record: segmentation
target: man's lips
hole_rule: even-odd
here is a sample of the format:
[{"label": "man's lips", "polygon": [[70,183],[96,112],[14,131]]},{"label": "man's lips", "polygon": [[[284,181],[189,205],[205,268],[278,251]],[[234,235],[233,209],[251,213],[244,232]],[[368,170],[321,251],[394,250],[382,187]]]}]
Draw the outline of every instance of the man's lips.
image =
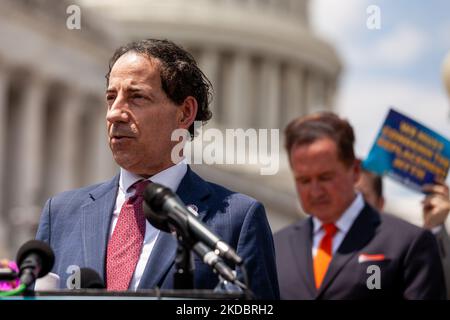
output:
[{"label": "man's lips", "polygon": [[110,139],[112,143],[128,140],[136,138],[132,136],[124,136],[114,135],[116,136],[112,136]]},{"label": "man's lips", "polygon": [[326,200],[321,200],[319,201],[311,201],[311,205],[316,206],[320,206],[329,205],[330,203],[330,201]]},{"label": "man's lips", "polygon": [[113,135],[112,138],[120,139],[123,138],[134,138],[134,136],[128,135]]},{"label": "man's lips", "polygon": [[109,128],[108,132],[110,139],[114,139],[119,140],[129,138],[135,138],[138,132],[134,132],[131,127],[120,125],[113,125]]}]

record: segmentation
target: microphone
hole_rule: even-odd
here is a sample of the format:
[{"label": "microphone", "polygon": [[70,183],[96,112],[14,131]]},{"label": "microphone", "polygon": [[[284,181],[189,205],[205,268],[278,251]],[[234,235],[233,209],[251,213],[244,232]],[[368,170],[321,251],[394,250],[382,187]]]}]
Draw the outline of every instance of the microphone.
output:
[{"label": "microphone", "polygon": [[20,282],[28,287],[38,278],[45,276],[52,268],[54,264],[55,257],[53,252],[49,245],[42,241],[36,240],[31,240],[22,245],[17,254],[16,260],[19,267],[19,274]]},{"label": "microphone", "polygon": [[80,268],[80,288],[85,289],[91,288],[100,289],[104,289],[105,287],[104,283],[100,276],[95,270],[88,268]]},{"label": "microphone", "polygon": [[16,261],[10,261],[6,259],[0,259],[0,292],[5,291],[9,291],[14,289],[18,287],[20,283],[19,284],[18,273],[18,268],[15,262]]},{"label": "microphone", "polygon": [[8,267],[0,267],[0,281],[11,281],[16,279],[17,278],[17,274],[12,268]]},{"label": "microphone", "polygon": [[235,282],[236,278],[232,271],[217,255],[217,254],[204,244],[201,242],[197,242],[193,247],[193,251],[202,258],[203,262],[211,267],[216,271],[226,280],[233,283]]},{"label": "microphone", "polygon": [[202,242],[217,252],[220,257],[227,259],[237,265],[242,265],[243,261],[232,248],[211,231],[209,230],[207,226],[196,218],[186,207],[180,198],[168,188],[156,183],[151,183],[146,188],[144,192],[144,200],[143,207],[146,218],[155,228],[171,233],[171,228],[179,229],[185,227],[188,229],[189,234],[197,240]]}]

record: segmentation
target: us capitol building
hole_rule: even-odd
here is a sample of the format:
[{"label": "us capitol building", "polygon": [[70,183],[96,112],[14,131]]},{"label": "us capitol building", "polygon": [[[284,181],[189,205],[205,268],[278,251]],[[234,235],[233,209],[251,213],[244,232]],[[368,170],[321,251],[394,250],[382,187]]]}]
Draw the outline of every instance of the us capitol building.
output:
[{"label": "us capitol building", "polygon": [[[283,145],[283,130],[290,119],[321,109],[332,109],[342,65],[333,47],[318,38],[309,26],[309,0],[131,0],[127,1],[111,0],[46,1],[42,0],[3,0],[0,12],[0,160],[0,257],[12,257],[21,244],[34,236],[42,207],[48,197],[62,191],[106,180],[116,174],[118,169],[113,160],[107,142],[106,128],[105,79],[109,59],[116,47],[132,40],[147,38],[166,38],[180,44],[192,53],[214,86],[214,98],[211,106],[214,117],[205,128],[280,129],[279,169],[276,175],[261,175],[258,165],[193,165],[194,170],[207,179],[255,197],[265,205],[273,232],[298,218],[301,213]],[[67,8],[74,3],[80,8],[81,29],[69,29],[66,23],[71,14]]]}]

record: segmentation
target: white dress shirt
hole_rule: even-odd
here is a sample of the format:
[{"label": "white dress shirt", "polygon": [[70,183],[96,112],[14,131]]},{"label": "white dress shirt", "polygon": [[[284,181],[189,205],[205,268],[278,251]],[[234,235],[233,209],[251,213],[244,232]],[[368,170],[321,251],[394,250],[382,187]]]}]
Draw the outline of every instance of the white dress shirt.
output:
[{"label": "white dress shirt", "polygon": [[[142,250],[134,273],[130,283],[129,289],[133,290],[137,290],[148,260],[155,244],[160,231],[155,228],[146,220],[146,227]],[[135,189],[130,187],[136,182],[143,178],[122,168],[120,169],[119,188],[113,213],[112,221],[109,236],[110,239],[117,223],[120,212],[123,205],[128,198],[134,195]],[[158,173],[149,178],[150,181],[164,185],[175,192],[177,189],[187,171],[187,165],[185,161],[181,161],[181,162]]]},{"label": "white dress shirt", "polygon": [[[353,224],[356,218],[357,218],[364,207],[364,201],[361,193],[357,193],[357,194],[354,200],[341,216],[335,223],[335,225],[338,229],[333,239],[332,244],[332,251],[333,255],[337,250]],[[316,254],[320,243],[320,242],[325,234],[325,232],[322,227],[322,223],[317,217],[313,217],[313,237],[312,254],[314,258]]]}]

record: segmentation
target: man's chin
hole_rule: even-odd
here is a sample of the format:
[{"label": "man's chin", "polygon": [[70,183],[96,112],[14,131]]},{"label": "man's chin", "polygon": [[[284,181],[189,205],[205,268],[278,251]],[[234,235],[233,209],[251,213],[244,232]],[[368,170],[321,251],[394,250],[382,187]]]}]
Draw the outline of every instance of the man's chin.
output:
[{"label": "man's chin", "polygon": [[133,159],[128,152],[113,150],[113,157],[116,163],[122,168],[128,171],[132,171],[133,168],[136,164],[136,159]]},{"label": "man's chin", "polygon": [[315,207],[314,210],[311,211],[311,215],[317,218],[321,221],[325,223],[334,222],[336,214],[334,212],[330,212],[329,208],[328,208],[324,206],[317,206],[319,207]]},{"label": "man's chin", "polygon": [[[143,176],[150,176],[154,174],[159,171],[149,164],[151,163],[145,163],[142,159],[138,159],[134,156],[133,158],[127,153],[123,153],[117,152],[112,154],[115,161],[121,168],[126,170],[132,173]],[[156,167],[158,166],[153,166]]]}]

